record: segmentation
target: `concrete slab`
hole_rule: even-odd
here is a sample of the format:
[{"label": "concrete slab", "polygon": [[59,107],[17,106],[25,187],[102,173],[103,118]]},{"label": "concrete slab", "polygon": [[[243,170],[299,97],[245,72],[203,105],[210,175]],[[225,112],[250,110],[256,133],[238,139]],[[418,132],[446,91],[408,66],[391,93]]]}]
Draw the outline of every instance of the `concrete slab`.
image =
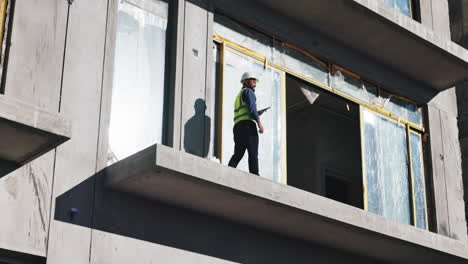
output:
[{"label": "concrete slab", "polygon": [[216,216],[271,232],[343,250],[355,254],[393,263],[465,263],[468,258],[468,244],[406,225],[396,223],[384,218],[344,204],[285,185],[277,183],[185,153],[160,145],[156,145],[117,163],[105,169],[106,185],[110,188],[154,200]]},{"label": "concrete slab", "polygon": [[3,166],[0,170],[0,177],[4,176],[65,142],[71,137],[71,126],[69,122],[59,115],[47,112],[39,108],[5,96],[0,95],[0,134],[3,138],[0,142],[0,163],[8,166]]},{"label": "concrete slab", "polygon": [[420,82],[439,91],[445,90],[468,78],[468,52],[454,43],[446,36],[441,35],[393,9],[386,6],[383,1],[365,0],[331,0],[313,1],[295,0],[291,1],[273,0],[256,0],[261,4],[307,27],[346,45],[351,49],[376,60],[377,61],[410,78]]}]

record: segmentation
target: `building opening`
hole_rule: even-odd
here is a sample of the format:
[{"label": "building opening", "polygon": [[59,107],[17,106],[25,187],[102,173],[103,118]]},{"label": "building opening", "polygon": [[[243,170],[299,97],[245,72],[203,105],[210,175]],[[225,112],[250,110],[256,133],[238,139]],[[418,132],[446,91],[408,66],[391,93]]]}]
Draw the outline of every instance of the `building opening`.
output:
[{"label": "building opening", "polygon": [[[398,222],[413,225],[422,229],[428,229],[428,212],[426,194],[426,175],[423,153],[424,147],[423,136],[425,132],[422,107],[416,103],[393,93],[380,85],[336,64],[320,59],[297,45],[275,38],[222,16],[215,16],[214,33],[217,80],[216,104],[217,114],[216,157],[226,166],[234,148],[233,136],[234,100],[241,86],[239,77],[245,72],[255,72],[259,77],[255,91],[258,109],[271,108],[261,119],[265,130],[259,141],[259,158],[260,176],[278,183],[285,184],[353,206]],[[237,168],[248,172],[246,157]]]},{"label": "building opening", "polygon": [[362,174],[360,136],[359,106],[356,104],[322,90],[290,75],[286,77],[287,126],[287,166],[288,184],[297,188],[330,198],[359,208],[363,208]]}]

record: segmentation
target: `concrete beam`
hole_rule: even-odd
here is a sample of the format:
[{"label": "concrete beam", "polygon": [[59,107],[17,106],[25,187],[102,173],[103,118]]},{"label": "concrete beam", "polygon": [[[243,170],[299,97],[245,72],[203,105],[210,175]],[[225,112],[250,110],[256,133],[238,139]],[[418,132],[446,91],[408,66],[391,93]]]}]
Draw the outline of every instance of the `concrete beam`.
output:
[{"label": "concrete beam", "polygon": [[115,164],[105,170],[106,183],[110,188],[197,211],[272,232],[366,256],[391,263],[465,263],[468,258],[468,247],[465,243],[409,226],[397,223],[384,218],[344,204],[285,185],[277,183],[185,153],[160,145],[156,145]]},{"label": "concrete beam", "polygon": [[279,0],[256,0],[261,4],[287,17],[347,46],[357,52],[374,59],[379,62],[408,77],[436,90],[441,91],[451,87],[464,80],[468,79],[468,52],[450,40],[393,9],[386,6],[382,1],[358,0],[334,0],[312,1],[295,0],[286,2]]},{"label": "concrete beam", "polygon": [[4,176],[7,174],[67,141],[71,136],[71,126],[69,122],[61,116],[57,114],[50,113],[39,108],[5,96],[0,95],[0,134],[3,138],[0,142],[0,163],[7,166],[0,166],[0,177]]}]

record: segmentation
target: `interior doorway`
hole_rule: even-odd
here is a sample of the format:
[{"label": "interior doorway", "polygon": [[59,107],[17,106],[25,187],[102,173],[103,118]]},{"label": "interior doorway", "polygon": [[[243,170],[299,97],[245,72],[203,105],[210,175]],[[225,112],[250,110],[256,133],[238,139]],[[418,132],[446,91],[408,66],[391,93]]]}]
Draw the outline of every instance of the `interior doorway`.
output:
[{"label": "interior doorway", "polygon": [[354,206],[363,209],[363,190],[359,108],[357,104],[339,97],[291,75],[286,75],[286,84],[287,126],[287,165],[288,185]]}]

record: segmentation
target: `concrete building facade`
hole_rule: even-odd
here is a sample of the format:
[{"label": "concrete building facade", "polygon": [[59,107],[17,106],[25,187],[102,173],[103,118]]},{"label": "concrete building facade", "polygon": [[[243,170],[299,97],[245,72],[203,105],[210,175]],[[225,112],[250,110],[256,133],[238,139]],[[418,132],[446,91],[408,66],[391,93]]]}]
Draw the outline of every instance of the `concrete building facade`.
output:
[{"label": "concrete building facade", "polygon": [[[467,108],[468,52],[465,37],[465,2],[445,0],[319,0],[315,1],[243,0],[0,0],[2,37],[0,107],[0,263],[378,263],[465,263],[468,259],[468,234],[463,186],[468,186],[466,163]],[[261,77],[256,91],[259,108],[272,107],[262,116],[267,130],[260,137],[260,177],[248,173],[245,161],[236,169],[225,166],[232,152],[233,102],[241,86],[239,79],[244,71],[253,71]]]}]

